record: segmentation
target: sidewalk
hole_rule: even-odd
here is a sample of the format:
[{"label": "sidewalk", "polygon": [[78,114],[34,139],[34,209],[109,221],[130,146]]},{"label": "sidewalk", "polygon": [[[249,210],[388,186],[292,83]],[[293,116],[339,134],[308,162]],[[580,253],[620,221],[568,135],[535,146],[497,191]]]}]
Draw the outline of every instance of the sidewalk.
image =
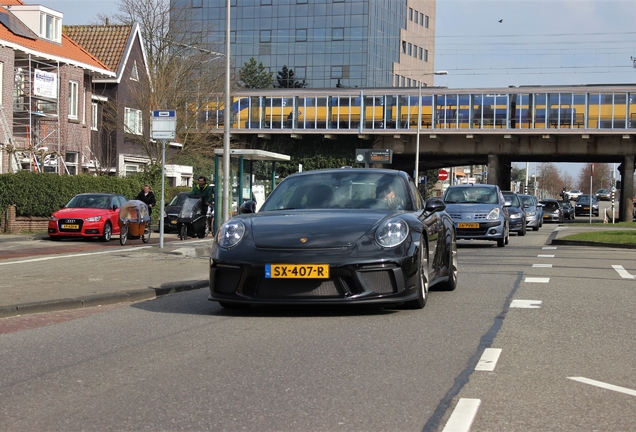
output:
[{"label": "sidewalk", "polygon": [[[156,245],[136,248],[124,247],[85,253],[65,253],[53,255],[40,255],[27,258],[0,260],[0,318],[21,315],[151,299],[173,293],[205,288],[209,285],[209,255],[211,239],[165,243],[162,250]],[[0,248],[3,243],[38,239],[37,235],[0,235]]]}]

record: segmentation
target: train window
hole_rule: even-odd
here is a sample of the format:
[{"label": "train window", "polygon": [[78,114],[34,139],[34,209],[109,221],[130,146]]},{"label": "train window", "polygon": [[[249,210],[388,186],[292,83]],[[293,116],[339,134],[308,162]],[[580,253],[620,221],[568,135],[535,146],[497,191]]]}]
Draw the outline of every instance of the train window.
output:
[{"label": "train window", "polygon": [[576,105],[581,105],[585,104],[585,95],[581,94],[577,94],[573,95],[573,103]]},{"label": "train window", "polygon": [[622,104],[626,104],[627,99],[626,98],[626,94],[622,93],[615,93],[614,96],[614,103],[615,105]]}]

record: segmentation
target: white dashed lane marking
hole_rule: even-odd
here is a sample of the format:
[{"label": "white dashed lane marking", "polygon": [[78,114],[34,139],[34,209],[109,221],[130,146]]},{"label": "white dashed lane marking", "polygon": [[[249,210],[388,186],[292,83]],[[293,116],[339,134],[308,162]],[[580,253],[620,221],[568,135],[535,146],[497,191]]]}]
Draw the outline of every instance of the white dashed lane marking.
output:
[{"label": "white dashed lane marking", "polygon": [[529,283],[549,283],[550,279],[551,278],[533,277],[526,277],[524,281],[524,282]]},{"label": "white dashed lane marking", "polygon": [[551,264],[533,264],[532,267],[535,268],[552,268],[553,265]]},{"label": "white dashed lane marking", "polygon": [[629,279],[634,279],[635,277],[627,272],[621,265],[612,265],[612,268],[614,268],[622,278]]},{"label": "white dashed lane marking", "polygon": [[590,379],[582,377],[568,377],[568,379],[594,386],[614,391],[630,395],[632,396],[636,396],[636,390],[631,389],[610,384]]},{"label": "white dashed lane marking", "polygon": [[541,300],[513,300],[510,305],[510,308],[541,308],[542,302]]},{"label": "white dashed lane marking", "polygon": [[494,371],[496,364],[501,353],[502,349],[496,348],[486,348],[479,361],[475,368],[476,371]]},{"label": "white dashed lane marking", "polygon": [[481,402],[480,399],[461,398],[458,402],[454,410],[444,428],[442,432],[468,432],[473,422]]},{"label": "white dashed lane marking", "polygon": [[543,250],[555,250],[558,248],[555,246],[545,246],[547,247],[542,247]]},{"label": "white dashed lane marking", "polygon": [[539,258],[554,258],[555,256],[556,255],[540,254],[536,256]]}]

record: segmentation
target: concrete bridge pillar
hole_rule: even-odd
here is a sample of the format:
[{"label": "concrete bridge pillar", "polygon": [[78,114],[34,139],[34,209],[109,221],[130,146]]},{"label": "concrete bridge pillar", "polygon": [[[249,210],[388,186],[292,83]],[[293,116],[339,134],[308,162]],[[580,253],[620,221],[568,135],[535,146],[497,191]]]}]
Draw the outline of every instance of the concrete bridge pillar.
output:
[{"label": "concrete bridge pillar", "polygon": [[487,180],[488,184],[498,185],[503,190],[510,190],[511,170],[510,158],[500,155],[488,154],[488,173]]},{"label": "concrete bridge pillar", "polygon": [[621,174],[621,183],[619,209],[619,217],[621,221],[627,222],[631,222],[633,217],[634,179],[633,181],[634,173],[634,164],[635,160],[634,155],[624,155],[624,162],[619,167],[619,171]]}]

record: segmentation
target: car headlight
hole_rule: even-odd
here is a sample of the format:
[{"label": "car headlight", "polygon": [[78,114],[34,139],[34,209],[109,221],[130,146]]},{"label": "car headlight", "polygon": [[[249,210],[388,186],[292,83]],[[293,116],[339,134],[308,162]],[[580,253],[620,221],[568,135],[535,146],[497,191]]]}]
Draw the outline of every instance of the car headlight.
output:
[{"label": "car headlight", "polygon": [[521,218],[521,214],[519,213],[511,213],[510,216],[511,219],[517,219]]},{"label": "car headlight", "polygon": [[58,219],[58,218],[54,216],[50,216],[49,219],[51,221],[57,221]]},{"label": "car headlight", "polygon": [[375,235],[376,242],[382,247],[390,248],[398,246],[405,241],[409,234],[408,224],[403,220],[399,218],[395,218],[384,221],[377,229]]},{"label": "car headlight", "polygon": [[222,226],[217,235],[216,239],[218,246],[225,248],[230,248],[236,245],[240,242],[244,235],[246,230],[244,223],[240,220],[230,220]]},{"label": "car headlight", "polygon": [[500,216],[501,211],[500,208],[496,207],[498,208],[493,208],[490,212],[487,217],[488,220],[498,220]]},{"label": "car headlight", "polygon": [[534,211],[530,211],[526,212],[526,215],[529,216],[535,216],[536,214],[536,212]]},{"label": "car headlight", "polygon": [[162,216],[162,218],[167,218],[168,216],[165,210],[164,209]]},{"label": "car headlight", "polygon": [[86,218],[85,221],[90,222],[97,222],[101,220],[101,216],[96,216],[94,217]]}]

